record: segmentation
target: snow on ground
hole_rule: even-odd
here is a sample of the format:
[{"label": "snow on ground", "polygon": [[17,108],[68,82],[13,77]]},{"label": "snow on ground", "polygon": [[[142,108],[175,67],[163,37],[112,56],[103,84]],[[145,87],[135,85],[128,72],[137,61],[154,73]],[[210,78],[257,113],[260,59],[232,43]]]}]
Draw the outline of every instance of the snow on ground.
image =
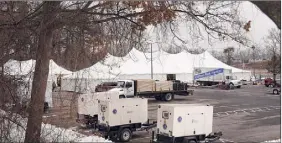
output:
[{"label": "snow on ground", "polygon": [[265,141],[262,143],[281,143],[281,139],[278,139],[276,140]]},{"label": "snow on ground", "polygon": [[[67,129],[61,128],[48,124],[46,124],[42,123],[41,136],[42,139],[46,142],[112,142],[101,137],[95,136],[87,136],[71,130],[72,129]],[[1,141],[8,142],[23,142],[24,140],[25,132],[25,128],[27,123],[27,119],[20,116],[16,114],[11,115],[2,110],[0,110],[1,120],[0,124],[2,127],[4,126],[8,128],[0,130],[1,135],[5,134],[5,136],[1,136]]]}]

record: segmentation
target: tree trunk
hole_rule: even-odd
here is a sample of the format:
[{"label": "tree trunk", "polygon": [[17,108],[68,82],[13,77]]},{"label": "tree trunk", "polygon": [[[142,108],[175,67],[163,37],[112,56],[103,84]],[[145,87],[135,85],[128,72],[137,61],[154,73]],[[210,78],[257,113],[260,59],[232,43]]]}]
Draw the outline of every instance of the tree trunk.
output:
[{"label": "tree trunk", "polygon": [[54,30],[46,24],[50,24],[51,19],[55,17],[54,15],[56,10],[54,9],[60,5],[60,2],[44,2],[43,9],[43,19],[41,22],[39,36],[39,40],[37,49],[36,60],[35,70],[33,78],[31,97],[31,101],[29,107],[29,113],[27,127],[25,137],[25,142],[40,142],[41,127],[43,111],[45,97],[45,93],[47,84],[49,70],[49,66],[50,50],[52,43],[52,34]]}]

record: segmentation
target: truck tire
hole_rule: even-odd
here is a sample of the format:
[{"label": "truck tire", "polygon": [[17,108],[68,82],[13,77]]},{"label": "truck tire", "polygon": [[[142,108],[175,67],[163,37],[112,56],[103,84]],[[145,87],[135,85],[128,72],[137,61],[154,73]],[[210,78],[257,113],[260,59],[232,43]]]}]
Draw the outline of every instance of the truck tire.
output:
[{"label": "truck tire", "polygon": [[173,98],[173,94],[172,93],[168,93],[163,96],[164,97],[164,101],[171,101]]},{"label": "truck tire", "polygon": [[229,89],[234,89],[234,84],[232,83],[229,84]]},{"label": "truck tire", "polygon": [[120,133],[120,140],[123,142],[127,142],[131,139],[132,133],[130,129],[126,128],[122,129],[122,131]]},{"label": "truck tire", "polygon": [[279,92],[278,89],[273,89],[273,94],[277,94],[278,96]]}]

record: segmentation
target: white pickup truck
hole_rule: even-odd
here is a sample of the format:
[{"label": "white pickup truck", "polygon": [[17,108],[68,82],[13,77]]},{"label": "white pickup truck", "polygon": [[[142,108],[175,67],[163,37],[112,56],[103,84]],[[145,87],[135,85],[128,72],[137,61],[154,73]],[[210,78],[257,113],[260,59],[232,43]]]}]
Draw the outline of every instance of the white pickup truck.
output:
[{"label": "white pickup truck", "polygon": [[138,80],[121,80],[117,81],[117,87],[110,90],[108,91],[115,91],[119,92],[120,99],[121,98],[128,98],[137,96],[139,97],[152,98],[150,97],[157,99],[155,100],[170,101],[174,99],[174,95],[178,95],[187,96],[191,94],[192,95],[193,94],[193,90],[188,90],[188,85],[185,83],[178,81],[157,81],[149,79],[140,79]]}]

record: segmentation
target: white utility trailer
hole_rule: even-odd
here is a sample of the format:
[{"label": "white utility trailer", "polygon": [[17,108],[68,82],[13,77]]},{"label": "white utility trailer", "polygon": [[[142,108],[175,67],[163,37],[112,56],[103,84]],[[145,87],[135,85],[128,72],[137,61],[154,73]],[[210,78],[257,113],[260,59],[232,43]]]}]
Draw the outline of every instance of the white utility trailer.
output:
[{"label": "white utility trailer", "polygon": [[154,142],[163,142],[174,143],[178,142],[185,143],[196,143],[201,141],[205,141],[208,139],[218,139],[221,133],[217,133],[211,136],[212,131],[213,119],[213,106],[206,105],[192,104],[160,104],[158,107],[157,121],[157,125],[156,134],[154,132],[152,137]]},{"label": "white utility trailer", "polygon": [[110,137],[112,139],[110,140],[115,140],[125,142],[130,140],[133,132],[136,131],[145,130],[150,128],[155,127],[155,123],[151,124],[149,124],[148,115],[148,101],[147,99],[137,98],[122,98],[124,99],[115,100],[103,101],[99,101],[99,105],[98,126],[98,130],[104,134],[106,138]]},{"label": "white utility trailer", "polygon": [[99,92],[84,94],[80,94],[78,98],[78,109],[76,122],[83,124],[90,127],[94,127],[98,120],[98,100],[115,100],[119,99],[119,92],[117,91],[113,91],[109,92]]}]

